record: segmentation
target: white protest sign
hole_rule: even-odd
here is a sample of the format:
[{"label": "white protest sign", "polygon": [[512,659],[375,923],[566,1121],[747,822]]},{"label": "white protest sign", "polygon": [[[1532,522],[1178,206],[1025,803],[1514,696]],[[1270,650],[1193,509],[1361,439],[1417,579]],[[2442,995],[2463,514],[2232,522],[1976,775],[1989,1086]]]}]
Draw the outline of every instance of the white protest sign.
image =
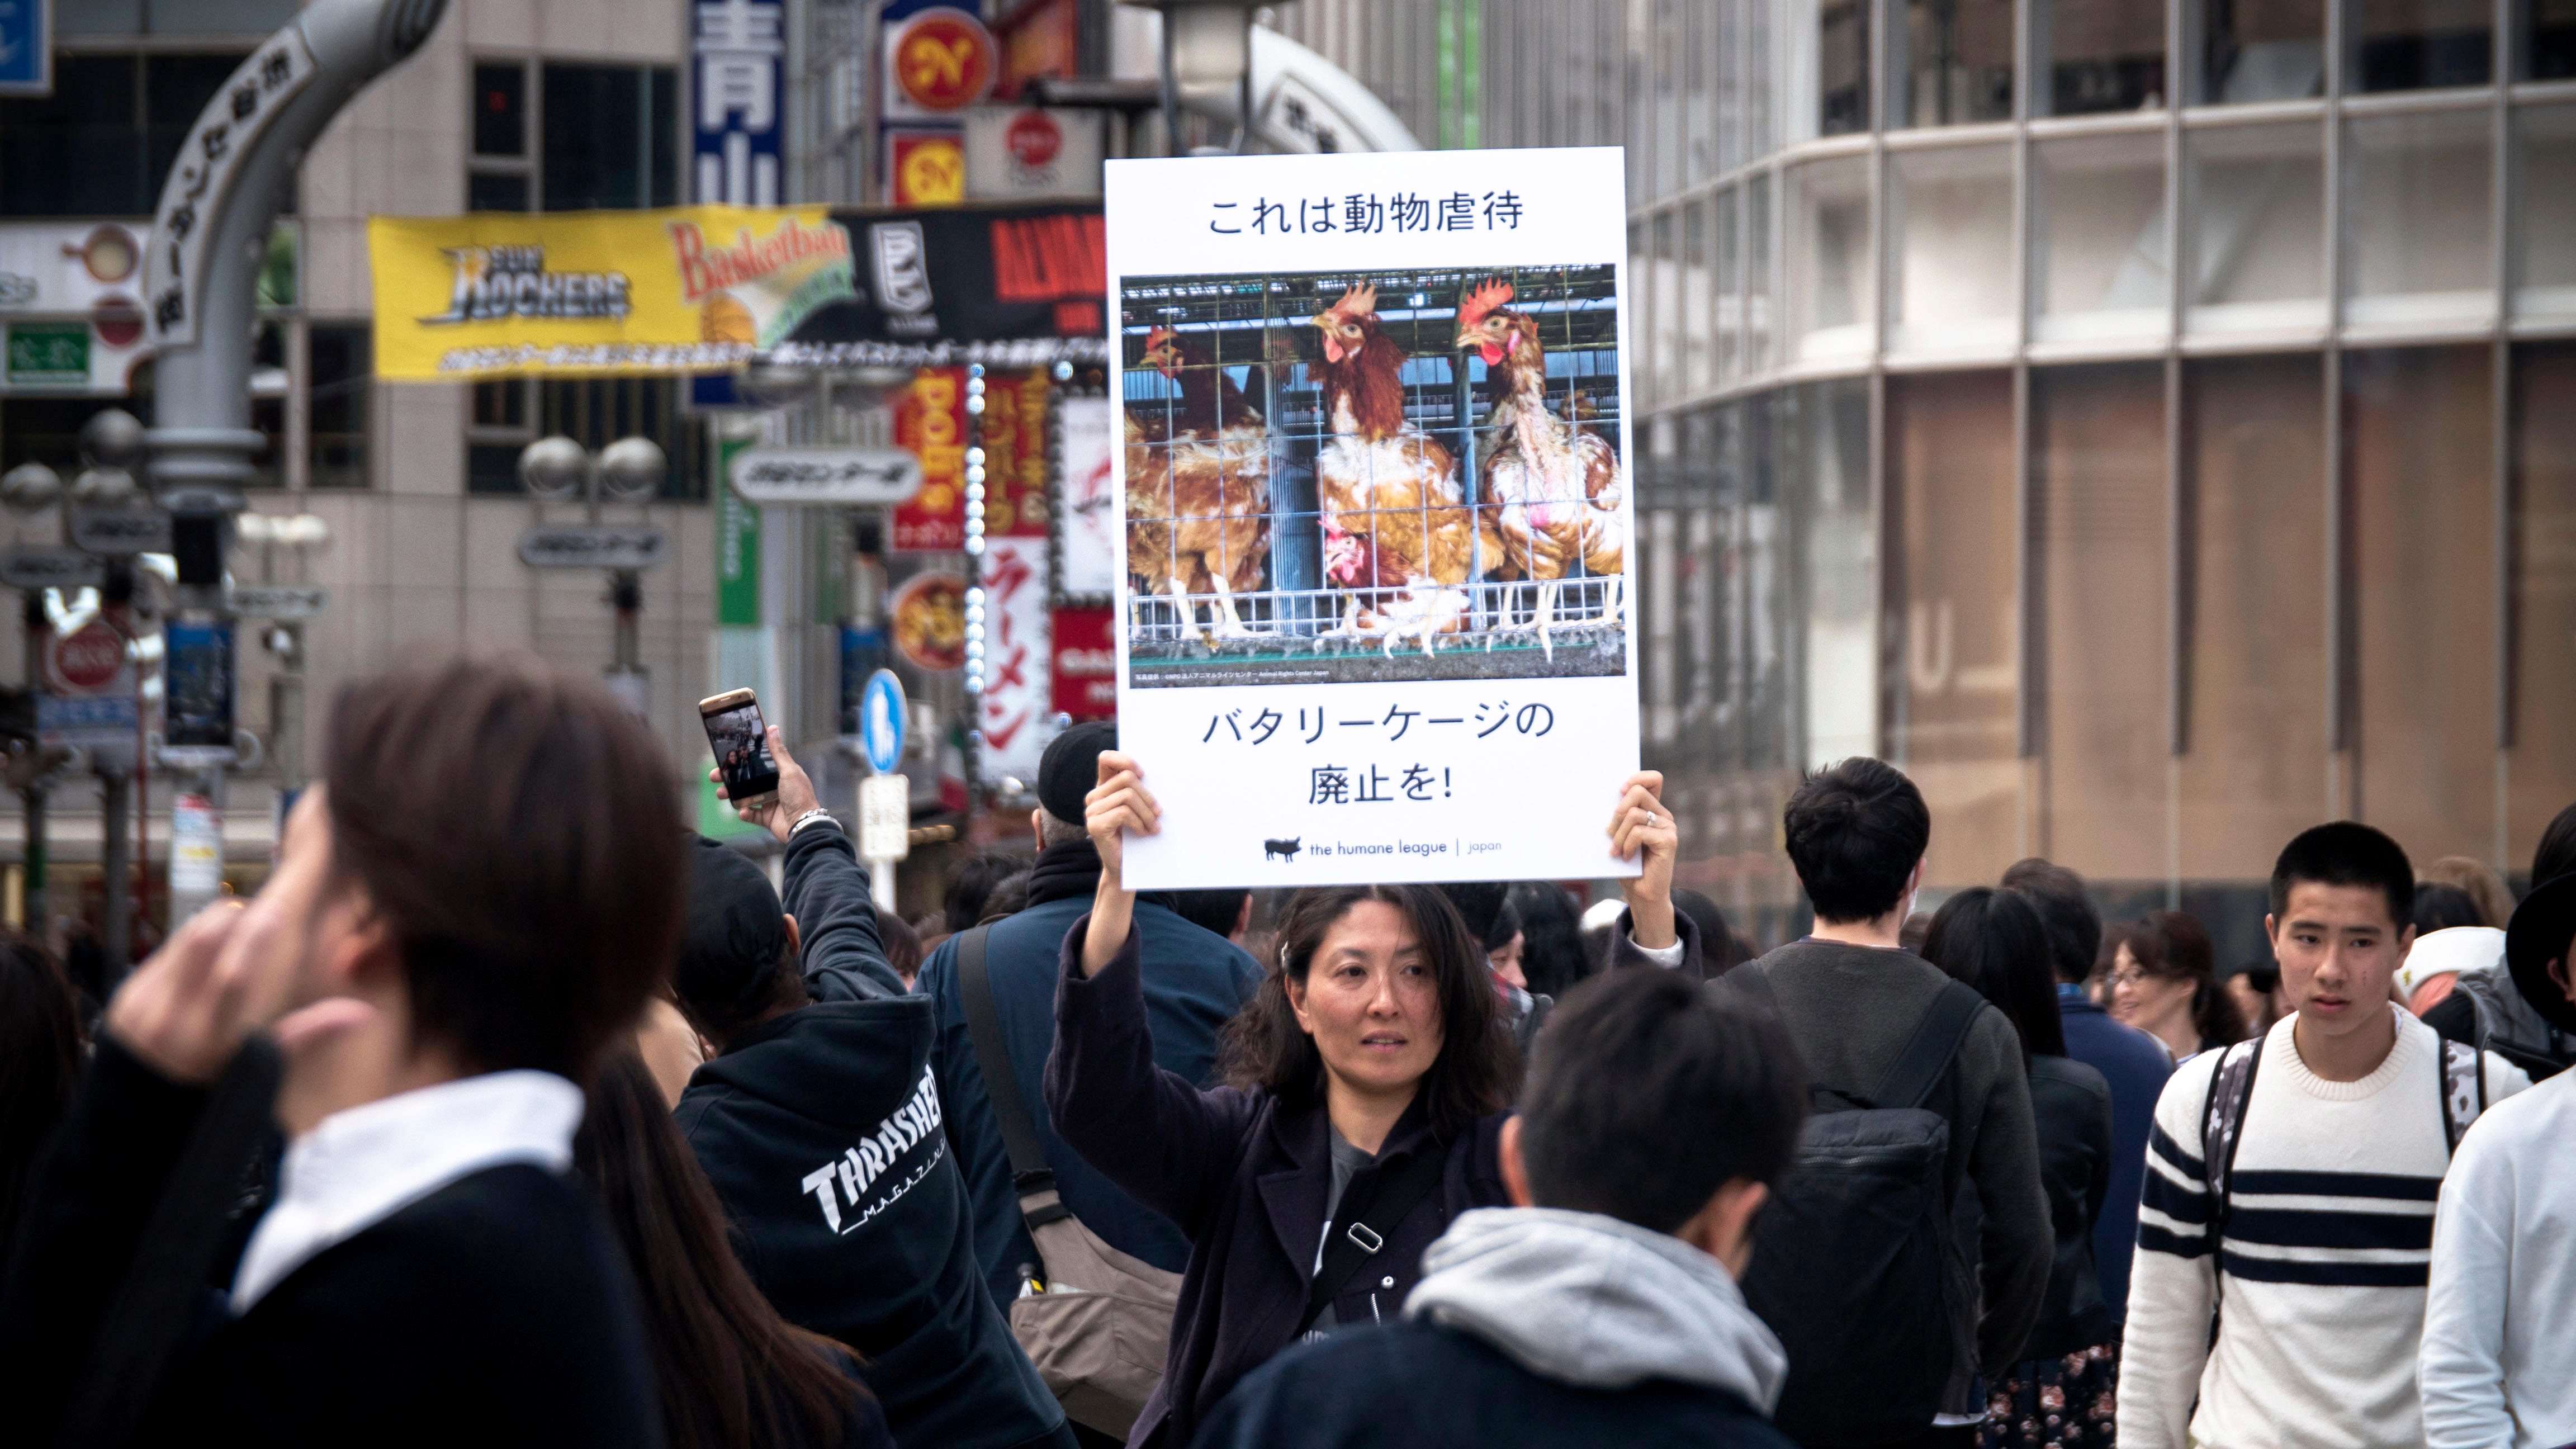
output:
[{"label": "white protest sign", "polygon": [[1111,385],[1123,437],[1112,460],[1120,738],[1164,807],[1160,834],[1127,842],[1127,880],[1138,889],[1623,876],[1638,868],[1611,856],[1604,826],[1639,753],[1627,390],[1624,163],[1616,149],[1350,154],[1109,162],[1106,191],[1109,286],[1117,311]]}]

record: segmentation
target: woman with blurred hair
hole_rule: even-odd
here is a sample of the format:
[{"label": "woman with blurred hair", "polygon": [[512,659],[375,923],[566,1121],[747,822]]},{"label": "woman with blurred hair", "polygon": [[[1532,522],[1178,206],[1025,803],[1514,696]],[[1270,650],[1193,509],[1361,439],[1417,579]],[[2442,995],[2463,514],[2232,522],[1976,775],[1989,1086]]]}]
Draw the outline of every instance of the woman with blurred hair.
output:
[{"label": "woman with blurred hair", "polygon": [[1987,1417],[1979,1427],[1980,1449],[2046,1449],[2107,1443],[2112,1435],[2118,1362],[2117,1328],[2097,1275],[2092,1238],[2107,1196],[2113,1146],[2110,1088],[2099,1070],[2067,1057],[2045,927],[2031,903],[2015,892],[1976,888],[1952,897],[1932,919],[1922,954],[1944,972],[1974,988],[2015,1023],[2024,1048],[2044,1187],[2050,1204],[2056,1253],[2041,1313],[2024,1344],[2023,1360],[1989,1386]]},{"label": "woman with blurred hair", "polygon": [[2111,952],[2112,1016],[2159,1039],[2178,1061],[2242,1040],[2245,1032],[2235,1002],[2214,978],[2214,947],[2198,920],[2181,911],[2159,910],[2105,936]]},{"label": "woman with blurred hair", "polygon": [[82,1056],[77,1000],[70,983],[50,953],[22,934],[0,932],[0,1261],[4,1263],[28,1179],[37,1155],[69,1103],[78,1080]]},{"label": "woman with blurred hair", "polygon": [[[1085,823],[1103,863],[1092,911],[1066,937],[1045,1095],[1056,1130],[1093,1166],[1178,1225],[1191,1241],[1163,1377],[1127,1439],[1140,1449],[1187,1444],[1207,1413],[1244,1374],[1306,1335],[1399,1317],[1426,1248],[1464,1210],[1508,1204],[1497,1143],[1517,1082],[1519,1060],[1493,991],[1483,945],[1436,886],[1360,885],[1300,890],[1282,920],[1276,964],[1227,1033],[1224,1086],[1205,1091],[1155,1066],[1141,988],[1133,893],[1122,884],[1123,838],[1157,831],[1161,812],[1132,758],[1103,752]],[[1642,877],[1629,883],[1634,950],[1650,959],[1685,960],[1694,942],[1675,928],[1669,885],[1678,833],[1656,796],[1660,775],[1632,776],[1610,824],[1612,854],[1644,857]]]},{"label": "woman with blurred hair", "polygon": [[658,1083],[639,1055],[623,1052],[604,1063],[588,1095],[586,1115],[574,1141],[574,1168],[599,1203],[635,1277],[668,1449],[893,1449],[882,1411],[839,1343],[787,1324],[758,1291],[732,1252],[718,1198],[675,1127]]}]

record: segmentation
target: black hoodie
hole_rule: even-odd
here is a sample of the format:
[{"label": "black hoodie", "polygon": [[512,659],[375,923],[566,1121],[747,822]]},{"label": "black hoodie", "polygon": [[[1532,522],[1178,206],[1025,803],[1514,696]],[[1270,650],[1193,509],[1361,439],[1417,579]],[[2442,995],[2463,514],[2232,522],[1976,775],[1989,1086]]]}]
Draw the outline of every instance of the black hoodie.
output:
[{"label": "black hoodie", "polygon": [[883,956],[867,885],[847,836],[835,825],[818,823],[795,835],[787,850],[785,906],[803,928],[802,971],[817,1002],[742,1031],[694,1074],[674,1116],[736,1224],[741,1260],[764,1293],[787,1320],[840,1341],[865,1357],[865,1373],[901,1449],[1001,1449],[1051,1441],[1063,1432],[1064,1413],[1013,1339],[984,1287],[961,1177],[947,1148],[931,1059],[937,1029],[929,998],[903,995]]}]

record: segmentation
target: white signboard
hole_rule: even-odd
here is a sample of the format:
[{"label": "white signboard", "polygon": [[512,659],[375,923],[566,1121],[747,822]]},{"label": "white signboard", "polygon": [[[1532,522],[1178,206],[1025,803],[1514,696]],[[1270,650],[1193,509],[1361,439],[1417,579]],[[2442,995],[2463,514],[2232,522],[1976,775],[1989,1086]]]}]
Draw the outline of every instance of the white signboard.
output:
[{"label": "white signboard", "polygon": [[86,748],[99,760],[131,762],[137,745],[139,708],[137,672],[122,634],[104,620],[96,620],[68,638],[48,631],[42,637],[39,655],[38,735],[43,746]]},{"label": "white signboard", "polygon": [[1070,595],[1107,597],[1118,581],[1116,476],[1111,443],[1115,409],[1107,398],[1069,397],[1060,400],[1062,496],[1055,511],[1060,523],[1059,559],[1061,592]]},{"label": "white signboard", "polygon": [[79,550],[50,545],[19,545],[0,555],[0,584],[23,589],[70,588],[101,583],[104,571],[97,557]]},{"label": "white signboard", "polygon": [[644,525],[538,525],[521,533],[516,548],[523,565],[539,568],[582,568],[649,569],[662,562],[668,550],[668,537],[661,528]]},{"label": "white signboard", "polygon": [[172,522],[169,513],[157,508],[125,509],[74,509],[70,533],[75,546],[96,555],[123,555],[170,552],[172,545]]},{"label": "white signboard", "polygon": [[240,617],[288,621],[308,619],[318,615],[328,604],[327,590],[321,585],[270,584],[266,585],[237,585],[230,591],[231,612]]},{"label": "white signboard", "polygon": [[907,502],[919,492],[923,475],[918,457],[907,450],[816,447],[763,447],[739,452],[731,463],[730,482],[736,494],[747,501],[767,505],[881,505]]},{"label": "white signboard", "polygon": [[1115,450],[1119,735],[1163,805],[1161,833],[1128,842],[1127,877],[1137,889],[1628,876],[1638,868],[1611,855],[1603,828],[1639,754],[1627,385],[1624,162],[1616,149],[1281,156],[1107,163],[1106,210],[1114,332],[1111,393],[1121,403],[1123,446]]},{"label": "white signboard", "polygon": [[152,340],[161,348],[194,344],[206,251],[220,218],[220,203],[251,204],[229,196],[232,174],[259,134],[313,77],[315,68],[300,26],[290,25],[280,30],[244,60],[197,118],[167,173],[145,259],[145,290]]},{"label": "white signboard", "polygon": [[993,537],[987,539],[978,582],[984,594],[985,640],[985,683],[977,705],[977,727],[981,733],[980,771],[987,777],[1010,775],[1033,782],[1042,754],[1041,720],[1052,711],[1051,615],[1048,606],[1046,540],[1033,538]]},{"label": "white signboard", "polygon": [[859,781],[860,858],[869,861],[899,861],[909,856],[909,782],[906,776],[894,774],[866,776]]}]

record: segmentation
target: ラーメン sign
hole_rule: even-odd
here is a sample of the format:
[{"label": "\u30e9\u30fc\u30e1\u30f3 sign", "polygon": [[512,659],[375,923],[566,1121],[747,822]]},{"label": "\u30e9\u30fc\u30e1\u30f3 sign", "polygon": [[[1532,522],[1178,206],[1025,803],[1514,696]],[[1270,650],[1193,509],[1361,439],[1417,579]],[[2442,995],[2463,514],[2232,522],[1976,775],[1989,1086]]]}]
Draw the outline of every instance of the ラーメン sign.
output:
[{"label": "\u30e9\u30fc\u30e1\u30f3 sign", "polygon": [[650,211],[549,214],[483,213],[447,218],[371,218],[378,376],[401,381],[514,375],[695,372],[728,369],[783,341],[820,308],[856,297],[848,232],[819,208],[700,207]]}]

